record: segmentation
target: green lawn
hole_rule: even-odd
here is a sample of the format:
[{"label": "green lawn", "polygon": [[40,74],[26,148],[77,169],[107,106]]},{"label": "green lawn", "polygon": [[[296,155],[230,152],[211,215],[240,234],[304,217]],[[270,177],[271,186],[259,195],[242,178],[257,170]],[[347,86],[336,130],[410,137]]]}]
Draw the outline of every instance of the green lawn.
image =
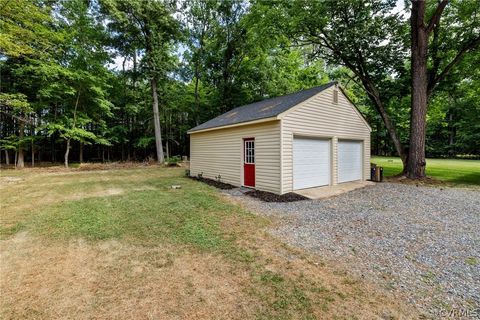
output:
[{"label": "green lawn", "polygon": [[[440,180],[457,185],[480,185],[480,160],[469,160],[447,159],[427,159],[427,175]],[[384,169],[384,175],[387,177],[399,174],[402,170],[402,161],[397,157],[384,157],[372,156],[371,162],[383,167]]]},{"label": "green lawn", "polygon": [[[347,318],[376,318],[385,312],[405,317],[405,306],[385,296],[373,286],[350,280],[348,275],[338,272],[339,268],[288,247],[268,235],[265,230],[271,223],[268,219],[248,212],[212,187],[184,177],[184,169],[155,167],[89,171],[54,169],[4,170],[0,172],[0,246],[1,250],[0,319],[24,319],[81,318],[177,319],[181,318],[282,319]],[[181,185],[181,189],[172,189],[171,185]]]}]

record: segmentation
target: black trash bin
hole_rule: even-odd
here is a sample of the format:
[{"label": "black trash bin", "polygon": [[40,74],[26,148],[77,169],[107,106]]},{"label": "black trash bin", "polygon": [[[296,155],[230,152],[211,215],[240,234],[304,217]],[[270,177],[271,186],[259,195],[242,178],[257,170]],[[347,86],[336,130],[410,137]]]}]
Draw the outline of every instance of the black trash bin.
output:
[{"label": "black trash bin", "polygon": [[371,181],[380,182],[384,181],[383,180],[383,167],[378,166],[375,164],[371,164]]}]

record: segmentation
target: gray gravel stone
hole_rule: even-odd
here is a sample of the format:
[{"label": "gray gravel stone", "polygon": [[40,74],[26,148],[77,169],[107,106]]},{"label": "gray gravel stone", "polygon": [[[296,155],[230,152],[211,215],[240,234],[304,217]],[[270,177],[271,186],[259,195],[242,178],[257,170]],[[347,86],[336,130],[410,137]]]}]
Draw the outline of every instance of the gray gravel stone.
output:
[{"label": "gray gravel stone", "polygon": [[308,249],[330,260],[340,261],[348,266],[353,275],[367,278],[382,285],[389,290],[398,290],[408,295],[410,302],[422,312],[433,315],[450,308],[480,312],[480,190],[449,188],[418,187],[410,185],[383,183],[357,190],[330,199],[280,203],[268,203],[237,194],[251,211],[281,218],[282,222],[271,232],[291,245]]}]

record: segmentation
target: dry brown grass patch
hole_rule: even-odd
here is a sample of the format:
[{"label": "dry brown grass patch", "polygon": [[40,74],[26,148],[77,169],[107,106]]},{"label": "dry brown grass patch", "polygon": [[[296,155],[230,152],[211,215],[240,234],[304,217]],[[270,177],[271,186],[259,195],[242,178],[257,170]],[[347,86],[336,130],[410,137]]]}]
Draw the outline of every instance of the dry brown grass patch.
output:
[{"label": "dry brown grass patch", "polygon": [[241,272],[232,273],[231,265],[218,256],[192,252],[185,248],[171,247],[149,247],[135,246],[112,240],[93,244],[80,240],[74,240],[69,243],[51,242],[39,244],[39,240],[25,233],[19,233],[14,237],[1,243],[0,269],[2,273],[0,288],[2,294],[0,314],[1,319],[23,319],[28,318],[53,319],[64,318],[87,319],[112,319],[119,318],[142,319],[233,319],[250,318],[254,316],[255,301],[244,292],[244,283],[248,281],[248,275]]}]

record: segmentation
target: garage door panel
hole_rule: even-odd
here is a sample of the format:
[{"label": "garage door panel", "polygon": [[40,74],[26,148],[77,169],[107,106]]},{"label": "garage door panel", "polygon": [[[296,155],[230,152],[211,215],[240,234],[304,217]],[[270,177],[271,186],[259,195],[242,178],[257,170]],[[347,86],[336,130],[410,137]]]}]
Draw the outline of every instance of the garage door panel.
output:
[{"label": "garage door panel", "polygon": [[328,140],[301,138],[294,138],[293,145],[293,187],[295,190],[326,185],[330,184],[330,169],[331,165],[330,156],[330,141]]},{"label": "garage door panel", "polygon": [[362,142],[356,141],[338,141],[338,181],[339,183],[351,181],[362,180],[363,159]]}]

